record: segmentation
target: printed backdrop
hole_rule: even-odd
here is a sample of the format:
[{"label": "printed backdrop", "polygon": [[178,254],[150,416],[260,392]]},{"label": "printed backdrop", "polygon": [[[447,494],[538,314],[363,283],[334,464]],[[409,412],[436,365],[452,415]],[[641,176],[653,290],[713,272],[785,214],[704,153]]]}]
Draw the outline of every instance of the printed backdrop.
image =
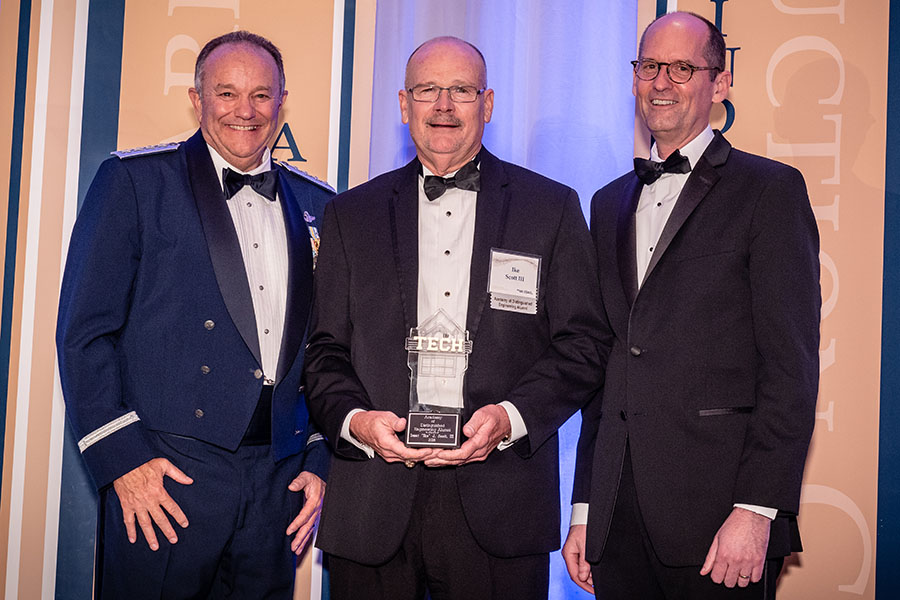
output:
[{"label": "printed backdrop", "polygon": [[[95,494],[67,428],[55,370],[54,328],[59,285],[69,233],[80,202],[100,162],[113,150],[187,138],[196,126],[187,96],[195,56],[206,39],[240,27],[268,36],[284,50],[288,95],[274,154],[342,189],[404,163],[414,153],[396,104],[406,58],[419,43],[438,34],[458,35],[480,46],[487,59],[489,85],[496,90],[495,114],[484,139],[494,153],[574,186],[587,209],[592,192],[629,168],[631,154],[648,155],[648,136],[634,117],[629,60],[635,58],[638,32],[657,15],[673,9],[693,10],[718,23],[725,34],[734,84],[727,102],[713,117],[737,147],[793,164],[804,173],[820,228],[823,301],[821,383],[817,424],[805,479],[800,520],[806,551],[789,560],[778,591],[781,599],[874,598],[876,570],[881,598],[897,597],[900,527],[896,477],[887,470],[900,461],[897,412],[880,403],[880,389],[896,389],[893,364],[883,366],[882,311],[886,332],[895,305],[882,303],[883,260],[898,231],[885,230],[886,132],[891,129],[888,107],[889,30],[893,32],[888,0],[525,0],[380,0],[23,0],[0,2],[0,183],[9,193],[1,213],[0,422],[4,422],[0,503],[0,581],[5,598],[90,598],[96,521]],[[577,415],[561,430],[561,505],[567,522]],[[311,552],[298,569],[297,599],[327,596],[327,581]],[[552,599],[588,597],[569,582],[557,552],[552,558]]]}]

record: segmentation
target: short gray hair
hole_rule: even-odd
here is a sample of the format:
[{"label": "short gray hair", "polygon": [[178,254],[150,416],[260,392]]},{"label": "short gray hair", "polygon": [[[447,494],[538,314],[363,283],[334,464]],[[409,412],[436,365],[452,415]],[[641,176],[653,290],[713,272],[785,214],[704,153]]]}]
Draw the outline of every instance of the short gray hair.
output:
[{"label": "short gray hair", "polygon": [[249,44],[265,50],[274,60],[277,66],[281,91],[285,90],[285,79],[282,55],[277,46],[265,37],[243,30],[239,30],[219,36],[207,42],[198,55],[195,63],[194,86],[198,93],[202,94],[202,82],[205,64],[210,54],[217,48],[226,44]]}]

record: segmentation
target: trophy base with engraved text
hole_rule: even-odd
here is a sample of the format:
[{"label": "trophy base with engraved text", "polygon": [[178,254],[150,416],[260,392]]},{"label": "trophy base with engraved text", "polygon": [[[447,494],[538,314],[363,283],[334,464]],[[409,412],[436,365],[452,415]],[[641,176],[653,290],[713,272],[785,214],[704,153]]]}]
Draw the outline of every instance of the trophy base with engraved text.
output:
[{"label": "trophy base with engraved text", "polygon": [[456,412],[419,412],[411,411],[408,415],[405,443],[407,447],[416,447],[457,448],[460,444],[460,414]]}]

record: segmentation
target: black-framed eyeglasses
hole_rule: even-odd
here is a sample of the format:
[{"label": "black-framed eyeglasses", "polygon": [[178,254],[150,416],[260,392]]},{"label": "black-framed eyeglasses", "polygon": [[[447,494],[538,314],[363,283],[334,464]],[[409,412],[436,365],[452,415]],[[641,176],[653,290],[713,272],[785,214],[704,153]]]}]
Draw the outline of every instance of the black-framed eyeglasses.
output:
[{"label": "black-framed eyeglasses", "polygon": [[662,66],[666,66],[666,71],[669,78],[673,83],[683,84],[688,82],[695,71],[721,71],[722,69],[718,67],[698,67],[684,61],[665,62],[661,62],[650,59],[643,59],[639,60],[631,61],[636,75],[639,79],[646,81],[651,81],[656,79],[660,72]]},{"label": "black-framed eyeglasses", "polygon": [[406,90],[411,94],[414,101],[421,102],[436,102],[439,98],[442,91],[447,90],[449,94],[450,100],[456,103],[470,103],[476,100],[478,96],[484,93],[485,89],[479,89],[474,86],[454,86],[444,87],[428,84],[421,84]]}]

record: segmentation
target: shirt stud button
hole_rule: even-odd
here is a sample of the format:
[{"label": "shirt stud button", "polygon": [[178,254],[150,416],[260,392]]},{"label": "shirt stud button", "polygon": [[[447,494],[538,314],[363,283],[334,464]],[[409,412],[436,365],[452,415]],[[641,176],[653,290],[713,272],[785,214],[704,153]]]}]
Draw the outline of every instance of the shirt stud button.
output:
[{"label": "shirt stud button", "polygon": [[198,408],[194,412],[195,417],[198,418],[198,419],[203,417],[205,413],[204,412],[203,410]]},{"label": "shirt stud button", "polygon": [[206,365],[202,365],[200,368],[201,373],[205,375],[210,373],[211,369]]},{"label": "shirt stud button", "polygon": [[215,326],[215,322],[212,320],[205,320],[204,325],[205,329],[210,330],[212,330]]}]

